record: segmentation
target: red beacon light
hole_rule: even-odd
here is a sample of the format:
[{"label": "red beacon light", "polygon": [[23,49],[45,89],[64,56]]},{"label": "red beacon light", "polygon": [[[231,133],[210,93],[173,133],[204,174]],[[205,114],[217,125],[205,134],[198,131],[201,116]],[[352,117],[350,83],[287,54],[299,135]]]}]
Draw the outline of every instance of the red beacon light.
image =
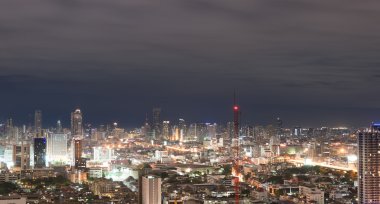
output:
[{"label": "red beacon light", "polygon": [[234,110],[238,110],[240,108],[238,106],[234,106],[233,108]]}]

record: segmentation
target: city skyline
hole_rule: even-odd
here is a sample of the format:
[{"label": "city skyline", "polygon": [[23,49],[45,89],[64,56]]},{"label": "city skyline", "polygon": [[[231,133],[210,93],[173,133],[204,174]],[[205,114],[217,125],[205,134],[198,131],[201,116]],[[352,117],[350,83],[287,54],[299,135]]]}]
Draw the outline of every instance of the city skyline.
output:
[{"label": "city skyline", "polygon": [[14,117],[27,122],[27,114],[37,109],[43,109],[47,122],[66,118],[66,112],[77,106],[81,107],[95,123],[117,120],[124,124],[139,125],[144,119],[144,114],[154,107],[162,107],[168,119],[185,118],[190,121],[230,121],[229,109],[233,90],[238,90],[245,121],[266,124],[276,117],[284,118],[290,125],[319,126],[331,124],[365,126],[368,122],[378,119],[380,95],[372,94],[377,92],[379,56],[376,46],[379,33],[374,21],[380,14],[380,6],[374,1],[361,2],[353,1],[338,2],[322,1],[307,3],[303,1],[212,1],[167,1],[162,3],[141,1],[126,1],[53,2],[16,0],[11,2],[0,2],[1,41],[0,48],[5,51],[0,53],[0,90],[6,100],[0,100],[0,118]]},{"label": "city skyline", "polygon": [[[372,123],[379,122],[379,120],[368,121],[364,125],[344,123],[326,123],[326,122],[318,124],[310,125],[301,122],[297,123],[290,123],[283,118],[279,117],[274,117],[270,120],[266,121],[254,121],[254,122],[246,120],[239,115],[241,125],[269,126],[277,126],[278,121],[276,120],[281,119],[281,122],[285,122],[284,127],[289,128],[301,127],[305,128],[332,127],[365,128],[369,127],[368,124]],[[150,125],[154,125],[154,113],[148,113],[149,111],[145,114],[143,120],[140,119],[136,120],[132,123],[122,123],[125,121],[116,119],[112,120],[94,120],[88,117],[87,113],[84,113],[87,118],[83,121],[83,125],[91,125],[94,127],[104,125],[111,125],[117,123],[119,127],[128,128],[128,129],[139,128],[144,126],[145,122],[149,122]],[[39,123],[39,127],[46,129],[56,127],[58,122],[63,128],[71,129],[72,124],[72,117],[73,112],[66,113],[66,116],[62,117],[56,117],[51,114],[46,114],[43,112],[44,123]],[[162,123],[158,123],[162,126],[164,122],[168,122],[176,124],[180,120],[186,119],[186,123],[191,124],[204,124],[208,123],[211,124],[215,123],[219,125],[225,126],[229,123],[233,121],[231,107],[230,108],[229,119],[223,120],[219,119],[213,120],[189,120],[185,117],[167,117],[164,113],[164,117],[159,120]],[[8,117],[0,116],[0,124],[6,124],[9,119],[13,119],[12,120],[13,125],[18,126],[27,125],[25,126],[35,127],[36,121],[36,113],[32,114],[33,110],[28,115],[20,118],[10,116]],[[71,111],[83,111],[77,107],[76,109],[72,109]],[[38,111],[42,120],[41,115],[42,110],[37,110]],[[152,110],[158,109],[162,109],[157,107]],[[46,115],[49,117],[46,119]]]},{"label": "city skyline", "polygon": [[378,90],[380,81],[380,29],[377,22],[380,17],[380,1],[280,0],[171,0],[161,1],[139,0],[12,0],[0,2],[0,203],[68,203],[163,204],[307,204],[378,204],[380,199],[380,95]]}]

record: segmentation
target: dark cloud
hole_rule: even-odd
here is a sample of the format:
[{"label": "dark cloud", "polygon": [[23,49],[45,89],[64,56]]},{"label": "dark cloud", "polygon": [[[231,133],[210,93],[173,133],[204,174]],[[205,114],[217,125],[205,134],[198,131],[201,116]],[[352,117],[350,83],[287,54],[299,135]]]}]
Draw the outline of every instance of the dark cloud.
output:
[{"label": "dark cloud", "polygon": [[230,119],[231,96],[234,89],[238,90],[246,122],[267,123],[279,115],[289,124],[316,125],[341,124],[364,125],[378,117],[380,96],[376,94],[378,87],[380,28],[377,24],[380,14],[380,3],[376,1],[361,1],[347,0],[343,1],[259,0],[190,0],[149,1],[145,0],[61,0],[57,1],[41,0],[35,1],[13,0],[0,2],[0,90],[2,97],[0,107],[3,117],[12,115],[25,123],[23,117],[37,108],[43,109],[51,125],[56,118],[68,120],[69,111],[78,105],[83,108],[89,121],[99,122],[117,120],[129,127],[143,122],[145,112],[149,112],[153,106],[162,106],[164,117],[172,120],[181,116],[191,121],[212,121],[223,122]]}]

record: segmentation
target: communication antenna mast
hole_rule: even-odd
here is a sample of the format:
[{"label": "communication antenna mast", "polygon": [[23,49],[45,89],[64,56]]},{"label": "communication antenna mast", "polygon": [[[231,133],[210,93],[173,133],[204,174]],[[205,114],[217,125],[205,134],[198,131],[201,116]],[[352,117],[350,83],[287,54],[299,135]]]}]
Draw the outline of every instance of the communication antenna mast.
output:
[{"label": "communication antenna mast", "polygon": [[235,152],[234,165],[233,165],[235,172],[236,175],[234,179],[235,189],[235,204],[239,204],[240,198],[240,167],[239,165],[240,161],[239,132],[239,122],[240,108],[237,103],[236,97],[236,93],[234,90],[234,103],[233,107],[234,123],[234,128],[235,148]]}]

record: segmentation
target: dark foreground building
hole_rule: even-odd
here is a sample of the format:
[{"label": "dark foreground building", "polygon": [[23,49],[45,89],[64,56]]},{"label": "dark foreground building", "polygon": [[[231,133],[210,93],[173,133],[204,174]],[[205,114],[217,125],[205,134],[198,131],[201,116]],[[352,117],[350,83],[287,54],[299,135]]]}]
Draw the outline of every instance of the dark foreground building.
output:
[{"label": "dark foreground building", "polygon": [[46,138],[34,138],[34,168],[42,168],[46,167]]}]

